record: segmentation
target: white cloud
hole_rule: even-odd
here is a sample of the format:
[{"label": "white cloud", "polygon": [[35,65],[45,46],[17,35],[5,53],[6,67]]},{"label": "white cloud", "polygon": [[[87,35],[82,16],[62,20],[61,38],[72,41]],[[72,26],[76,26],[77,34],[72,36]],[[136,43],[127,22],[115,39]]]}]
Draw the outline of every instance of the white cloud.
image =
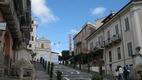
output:
[{"label": "white cloud", "polygon": [[97,7],[92,10],[92,15],[95,15],[96,16],[104,14],[106,10],[106,8],[102,7]]},{"label": "white cloud", "polygon": [[54,22],[58,20],[58,18],[54,15],[52,11],[46,4],[46,0],[31,0],[32,2],[32,12],[35,17],[38,18],[39,21],[43,23],[43,22],[46,23],[44,22],[49,23]]},{"label": "white cloud", "polygon": [[79,30],[74,29],[70,30],[70,33],[73,34],[77,34],[79,32],[77,31]]}]

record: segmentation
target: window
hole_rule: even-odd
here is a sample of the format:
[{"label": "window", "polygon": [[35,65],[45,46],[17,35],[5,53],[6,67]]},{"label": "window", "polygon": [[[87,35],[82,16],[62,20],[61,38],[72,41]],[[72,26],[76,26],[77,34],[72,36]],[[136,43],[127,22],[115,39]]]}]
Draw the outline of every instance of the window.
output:
[{"label": "window", "polygon": [[129,20],[127,16],[124,21],[125,21],[125,31],[128,31],[130,29]]},{"label": "window", "polygon": [[109,64],[110,70],[111,72],[112,70],[112,64]]},{"label": "window", "polygon": [[102,42],[103,40],[103,36],[99,36],[98,39],[99,42]]},{"label": "window", "polygon": [[44,44],[41,44],[41,48],[44,48]]},{"label": "window", "polygon": [[110,31],[107,32],[108,40],[110,40]]},{"label": "window", "polygon": [[130,57],[133,53],[132,42],[128,42],[130,43],[127,43],[128,53],[128,54]]},{"label": "window", "polygon": [[120,47],[118,48],[117,49],[118,60],[122,59],[121,58],[121,51]]},{"label": "window", "polygon": [[29,44],[30,49],[32,46],[32,44]]},{"label": "window", "polygon": [[90,50],[93,50],[93,42],[91,42],[90,45]]},{"label": "window", "polygon": [[109,61],[112,62],[112,54],[110,50],[109,53]]},{"label": "window", "polygon": [[32,36],[32,41],[34,41],[34,36]]},{"label": "window", "polygon": [[115,27],[115,29],[116,35],[120,33],[119,32],[118,23]]}]

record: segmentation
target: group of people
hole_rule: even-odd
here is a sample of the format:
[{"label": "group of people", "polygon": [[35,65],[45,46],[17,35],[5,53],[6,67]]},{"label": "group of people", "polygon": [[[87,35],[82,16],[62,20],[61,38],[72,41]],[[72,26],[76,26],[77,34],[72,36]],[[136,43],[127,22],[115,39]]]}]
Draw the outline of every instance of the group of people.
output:
[{"label": "group of people", "polygon": [[118,65],[115,71],[115,74],[116,80],[134,80],[134,76],[133,78],[134,74],[133,65],[127,65],[123,67],[119,66]]}]

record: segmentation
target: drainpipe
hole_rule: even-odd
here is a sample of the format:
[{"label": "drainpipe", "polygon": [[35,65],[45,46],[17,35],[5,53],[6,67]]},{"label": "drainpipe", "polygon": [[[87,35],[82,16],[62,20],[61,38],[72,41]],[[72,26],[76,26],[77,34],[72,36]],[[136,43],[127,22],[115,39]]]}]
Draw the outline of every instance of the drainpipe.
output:
[{"label": "drainpipe", "polygon": [[[107,62],[106,57],[106,51],[104,47],[103,53],[105,58],[105,63],[104,61],[105,67],[105,74],[107,74],[107,69],[106,60]],[[105,41],[105,33],[104,32],[105,32],[103,28],[103,37],[104,39],[103,40]],[[105,43],[104,44],[105,46]]]},{"label": "drainpipe", "polygon": [[122,27],[121,18],[122,17],[118,16],[120,23],[121,36],[122,40],[122,44],[123,49],[122,47],[123,51],[123,55],[124,61],[124,66],[125,64],[126,66],[125,55],[124,42],[123,41],[125,41],[123,37],[123,31]]}]

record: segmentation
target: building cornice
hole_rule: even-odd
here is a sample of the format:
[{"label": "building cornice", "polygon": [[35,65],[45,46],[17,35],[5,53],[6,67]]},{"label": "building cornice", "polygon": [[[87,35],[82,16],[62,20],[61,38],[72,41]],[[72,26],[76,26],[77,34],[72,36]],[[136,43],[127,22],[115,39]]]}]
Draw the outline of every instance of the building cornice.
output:
[{"label": "building cornice", "polygon": [[136,1],[138,2],[131,0],[133,1],[131,1],[122,8],[115,14],[114,14],[112,18],[106,22],[92,33],[93,34],[91,34],[85,39],[88,40],[92,38],[92,36],[93,36],[100,30],[106,28],[104,27],[110,23],[110,22],[114,20],[120,15],[123,13],[125,12],[123,11],[125,11],[129,8],[134,4],[137,4],[142,3],[142,1],[138,1],[140,2]]},{"label": "building cornice", "polygon": [[84,30],[87,26],[88,25],[92,25],[88,27],[91,27],[95,29],[95,25],[93,23],[89,22],[88,22],[86,23],[85,23],[80,31],[75,35],[73,39],[74,39]]}]

